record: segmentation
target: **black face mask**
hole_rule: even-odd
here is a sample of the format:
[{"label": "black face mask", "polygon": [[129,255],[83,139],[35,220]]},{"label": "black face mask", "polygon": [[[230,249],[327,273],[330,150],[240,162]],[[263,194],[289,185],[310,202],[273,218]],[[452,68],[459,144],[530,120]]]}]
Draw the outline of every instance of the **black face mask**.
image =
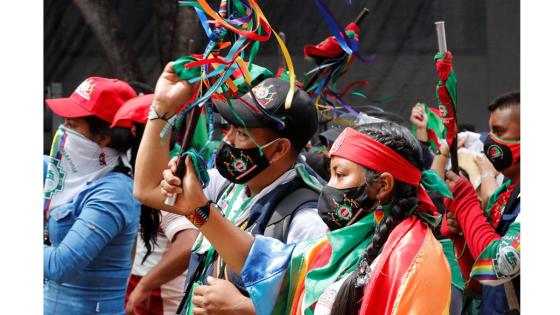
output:
[{"label": "black face mask", "polygon": [[489,133],[484,143],[484,152],[494,167],[498,171],[502,171],[507,168],[519,162],[520,156],[520,141],[516,140],[505,140],[501,139],[493,134],[494,133]]},{"label": "black face mask", "polygon": [[318,212],[322,219],[327,225],[331,231],[344,227],[352,223],[357,221],[369,213],[374,205],[374,201],[369,198],[366,192],[366,185],[364,184],[356,187],[344,189],[339,189],[326,185],[322,189],[318,202]]},{"label": "black face mask", "polygon": [[[216,161],[216,167],[221,175],[229,181],[238,184],[244,184],[253,178],[269,166],[270,164],[267,158],[263,154],[261,155],[258,147],[246,149],[240,149],[235,147],[224,141],[222,141],[217,150]],[[261,147],[261,149],[271,144],[274,140]]]}]

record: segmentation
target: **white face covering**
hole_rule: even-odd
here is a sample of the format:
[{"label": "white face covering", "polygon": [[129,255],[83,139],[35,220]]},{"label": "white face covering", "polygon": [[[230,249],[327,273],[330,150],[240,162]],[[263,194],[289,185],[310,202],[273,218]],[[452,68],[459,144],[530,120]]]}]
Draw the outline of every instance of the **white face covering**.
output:
[{"label": "white face covering", "polygon": [[96,143],[77,132],[61,125],[55,134],[51,148],[50,157],[47,168],[47,173],[44,186],[45,210],[52,209],[58,206],[71,201],[77,193],[78,193],[86,186],[87,182],[94,180],[101,177],[113,169],[119,162],[119,153],[115,149],[106,147],[102,148]]}]

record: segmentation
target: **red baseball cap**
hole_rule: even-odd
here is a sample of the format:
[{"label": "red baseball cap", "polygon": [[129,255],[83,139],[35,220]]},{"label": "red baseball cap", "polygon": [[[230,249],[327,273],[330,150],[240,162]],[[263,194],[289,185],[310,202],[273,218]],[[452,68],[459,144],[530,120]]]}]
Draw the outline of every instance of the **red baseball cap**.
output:
[{"label": "red baseball cap", "polygon": [[136,97],[136,92],[126,83],[120,80],[98,77],[89,77],[79,85],[69,98],[46,99],[46,102],[50,109],[59,116],[66,118],[75,118],[89,116],[95,116],[112,124],[115,114],[122,105],[130,99]]},{"label": "red baseball cap", "polygon": [[125,127],[129,128],[133,126],[133,122],[141,123],[146,125],[148,113],[154,97],[154,94],[147,94],[145,95],[139,96],[131,99],[125,102],[115,114],[113,120],[111,127],[119,126],[120,127]]}]

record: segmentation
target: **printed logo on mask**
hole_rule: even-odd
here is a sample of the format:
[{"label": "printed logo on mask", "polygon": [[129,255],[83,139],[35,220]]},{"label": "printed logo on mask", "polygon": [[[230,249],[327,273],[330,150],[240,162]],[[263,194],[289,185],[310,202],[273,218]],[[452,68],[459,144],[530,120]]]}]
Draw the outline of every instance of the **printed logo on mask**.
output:
[{"label": "printed logo on mask", "polygon": [[44,192],[45,198],[49,199],[57,192],[62,191],[64,187],[63,182],[65,175],[60,166],[60,160],[50,157],[49,164],[48,162],[47,170],[44,187]]},{"label": "printed logo on mask", "polygon": [[489,157],[494,160],[503,157],[503,152],[501,148],[497,145],[492,145],[488,147],[487,152]]},{"label": "printed logo on mask", "polygon": [[265,107],[273,100],[275,95],[276,95],[276,92],[270,90],[272,87],[272,85],[268,86],[266,86],[263,84],[252,89],[252,91],[255,96],[255,97],[261,106]]},{"label": "printed logo on mask", "polygon": [[447,108],[443,105],[439,105],[438,108],[440,112],[441,117],[446,117],[448,113],[448,112]]},{"label": "printed logo on mask", "polygon": [[87,100],[90,100],[92,94],[94,89],[95,85],[91,79],[88,79],[84,81],[76,88],[75,92],[82,97]]}]

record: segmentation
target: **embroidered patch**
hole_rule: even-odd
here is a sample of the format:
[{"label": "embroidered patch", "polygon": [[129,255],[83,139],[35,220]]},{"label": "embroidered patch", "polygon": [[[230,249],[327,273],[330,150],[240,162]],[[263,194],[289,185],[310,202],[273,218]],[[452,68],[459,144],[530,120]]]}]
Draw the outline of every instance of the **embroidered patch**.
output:
[{"label": "embroidered patch", "polygon": [[246,171],[247,169],[247,164],[245,160],[241,158],[237,158],[232,162],[232,166],[234,170],[240,173]]},{"label": "embroidered patch", "polygon": [[266,86],[263,84],[264,85],[260,85],[253,88],[252,91],[255,96],[256,100],[258,101],[261,106],[265,107],[273,100],[276,93],[275,91],[271,91],[272,85],[268,86]]},{"label": "embroidered patch", "polygon": [[495,259],[492,260],[493,266],[495,271],[498,278],[512,277],[518,274],[520,270],[520,257],[519,253],[514,247],[510,246],[503,246],[499,251]]},{"label": "embroidered patch", "polygon": [[75,93],[76,93],[82,97],[87,100],[90,100],[92,94],[94,89],[95,85],[91,79],[87,79],[84,81],[76,88]]},{"label": "embroidered patch", "polygon": [[348,221],[349,220],[352,218],[352,210],[351,206],[343,204],[337,208],[337,215],[340,219]]}]

